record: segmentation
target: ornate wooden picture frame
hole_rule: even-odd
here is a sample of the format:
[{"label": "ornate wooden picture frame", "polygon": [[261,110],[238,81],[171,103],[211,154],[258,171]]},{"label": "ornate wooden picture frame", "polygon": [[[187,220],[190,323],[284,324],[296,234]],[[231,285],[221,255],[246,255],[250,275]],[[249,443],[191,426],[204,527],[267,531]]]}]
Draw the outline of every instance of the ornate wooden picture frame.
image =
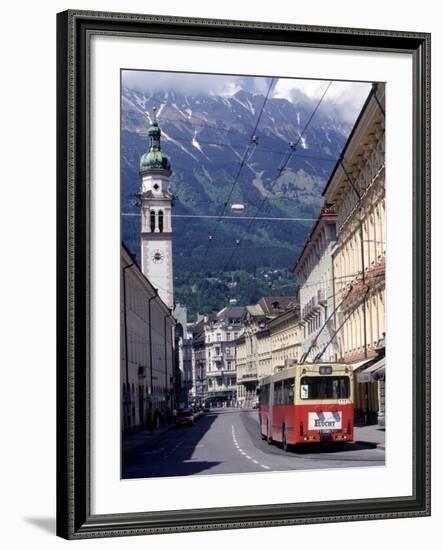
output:
[{"label": "ornate wooden picture frame", "polygon": [[[423,33],[309,26],[273,23],[195,19],[149,15],[91,12],[70,10],[57,15],[57,206],[58,210],[57,235],[57,315],[57,535],[69,539],[167,533],[203,530],[227,529],[424,516],[430,514],[430,35]],[[202,508],[129,512],[124,510],[110,514],[93,514],[91,503],[91,371],[91,289],[90,280],[91,258],[91,220],[94,216],[91,206],[90,138],[90,109],[91,38],[97,35],[112,37],[156,38],[166,40],[190,40],[202,43],[229,43],[263,45],[285,48],[303,48],[407,54],[412,57],[413,189],[412,248],[413,296],[405,298],[412,301],[413,314],[412,495],[305,502],[256,504],[244,506],[217,506]]]}]

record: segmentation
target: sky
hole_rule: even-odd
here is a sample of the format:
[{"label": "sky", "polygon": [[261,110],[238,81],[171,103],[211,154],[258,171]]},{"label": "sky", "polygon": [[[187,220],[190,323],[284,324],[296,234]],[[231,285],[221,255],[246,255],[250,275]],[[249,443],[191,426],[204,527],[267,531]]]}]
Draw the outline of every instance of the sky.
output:
[{"label": "sky", "polygon": [[[231,96],[241,90],[245,90],[253,93],[266,95],[271,81],[271,77],[264,77],[183,73],[144,71],[127,71],[123,71],[122,80],[123,86],[147,93],[156,91],[177,90],[184,94],[193,95],[207,94],[212,95]],[[370,90],[371,83],[361,82],[333,81],[324,98],[324,107],[329,106],[336,110],[341,118],[347,122],[353,122],[359,113]],[[325,80],[313,80],[286,78],[275,78],[273,82],[270,97],[283,98],[294,103],[299,99],[300,94],[314,101],[321,97],[329,82]]]}]

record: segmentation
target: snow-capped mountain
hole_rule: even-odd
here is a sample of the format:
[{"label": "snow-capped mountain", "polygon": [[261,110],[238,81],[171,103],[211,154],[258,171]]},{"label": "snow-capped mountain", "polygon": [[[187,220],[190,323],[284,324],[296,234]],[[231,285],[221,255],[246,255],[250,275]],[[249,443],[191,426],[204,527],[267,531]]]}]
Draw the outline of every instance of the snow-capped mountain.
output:
[{"label": "snow-capped mountain", "polygon": [[[147,150],[147,129],[155,106],[162,133],[162,148],[172,159],[171,191],[175,194],[174,214],[213,216],[220,215],[231,216],[230,207],[232,203],[244,204],[244,217],[315,218],[322,203],[321,192],[337,160],[351,129],[327,103],[322,104],[303,134],[317,101],[300,94],[294,102],[279,98],[269,98],[256,130],[257,145],[249,143],[265,97],[242,90],[231,96],[199,95],[183,95],[177,89],[147,94],[123,87],[122,100],[122,210],[126,213],[137,213],[134,198],[139,189],[138,169],[140,156]],[[241,267],[250,270],[253,266],[288,267],[293,266],[312,221],[250,220],[224,218],[218,225],[214,218],[174,218],[173,220],[175,268],[196,271],[202,268],[200,260],[207,246],[209,236],[216,230],[216,241],[211,244],[210,269],[221,269],[237,239],[241,240],[241,253],[236,254],[229,269]],[[134,216],[123,216],[123,239],[137,251],[139,220]],[[297,144],[296,150],[281,177],[276,177],[290,150],[289,143]],[[247,162],[238,170],[247,149]],[[238,182],[231,191],[235,177]],[[224,207],[230,193],[229,203]]]}]

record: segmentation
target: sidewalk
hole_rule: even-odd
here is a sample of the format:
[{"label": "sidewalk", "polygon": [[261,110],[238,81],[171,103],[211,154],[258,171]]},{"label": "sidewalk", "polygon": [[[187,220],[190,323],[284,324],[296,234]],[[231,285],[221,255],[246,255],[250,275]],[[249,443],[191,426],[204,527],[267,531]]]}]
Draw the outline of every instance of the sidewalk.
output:
[{"label": "sidewalk", "polygon": [[174,428],[174,424],[169,424],[171,425],[166,425],[157,429],[153,432],[146,430],[138,431],[132,434],[128,435],[124,435],[122,438],[122,454],[124,455],[129,453],[135,450],[143,445],[148,442],[153,442],[157,439],[163,434],[173,428]]},{"label": "sidewalk", "polygon": [[376,424],[377,425],[372,425],[357,427],[354,428],[354,441],[357,443],[371,445],[376,446],[377,448],[385,450],[385,429]]}]

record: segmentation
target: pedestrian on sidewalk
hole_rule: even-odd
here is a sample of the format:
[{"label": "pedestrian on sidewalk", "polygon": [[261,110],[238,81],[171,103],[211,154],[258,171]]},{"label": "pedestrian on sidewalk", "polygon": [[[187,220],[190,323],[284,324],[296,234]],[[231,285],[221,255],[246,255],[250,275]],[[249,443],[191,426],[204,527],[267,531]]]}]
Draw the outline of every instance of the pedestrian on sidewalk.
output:
[{"label": "pedestrian on sidewalk", "polygon": [[155,428],[154,422],[153,409],[152,405],[150,402],[149,404],[148,418],[147,422],[150,433],[153,433]]},{"label": "pedestrian on sidewalk", "polygon": [[174,407],[172,410],[172,420],[174,425],[176,425],[177,409]]}]

